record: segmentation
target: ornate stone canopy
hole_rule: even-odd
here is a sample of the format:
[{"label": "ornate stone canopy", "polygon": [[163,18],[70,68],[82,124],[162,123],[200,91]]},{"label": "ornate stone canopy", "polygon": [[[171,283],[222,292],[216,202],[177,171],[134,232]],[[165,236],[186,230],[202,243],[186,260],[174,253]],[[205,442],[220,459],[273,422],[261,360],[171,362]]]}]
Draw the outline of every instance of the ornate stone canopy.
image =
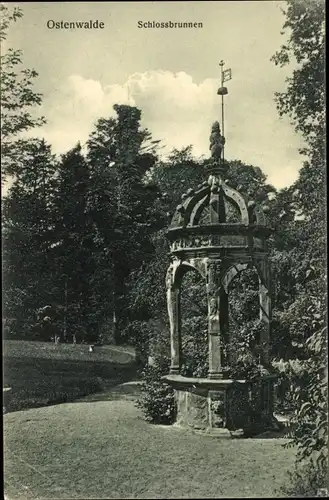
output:
[{"label": "ornate stone canopy", "polygon": [[267,239],[271,231],[267,224],[263,210],[252,200],[248,200],[240,193],[228,185],[224,180],[227,170],[218,153],[211,161],[207,168],[208,179],[194,190],[190,189],[182,195],[182,202],[177,207],[167,233],[170,244],[171,263],[168,270],[166,279],[168,308],[171,333],[171,375],[179,374],[181,362],[181,336],[180,289],[184,274],[192,269],[196,270],[204,279],[208,300],[209,368],[208,375],[210,379],[223,379],[230,363],[226,348],[230,343],[228,300],[230,283],[237,274],[248,268],[255,268],[259,278],[259,302],[260,318],[264,324],[260,342],[261,360],[267,363],[271,318],[270,277],[267,250]]}]

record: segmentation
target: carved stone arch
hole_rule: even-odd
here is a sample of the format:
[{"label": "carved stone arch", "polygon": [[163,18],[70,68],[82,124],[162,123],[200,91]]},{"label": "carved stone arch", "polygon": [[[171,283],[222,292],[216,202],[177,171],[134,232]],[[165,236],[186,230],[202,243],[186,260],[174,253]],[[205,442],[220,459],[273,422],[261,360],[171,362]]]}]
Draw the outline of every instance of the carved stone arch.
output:
[{"label": "carved stone arch", "polygon": [[[223,196],[225,215],[225,222],[228,223],[237,223],[241,224],[242,220],[242,217],[241,210],[238,204],[233,199],[229,197],[224,193]],[[233,221],[232,219],[232,214],[234,219]]]},{"label": "carved stone arch", "polygon": [[204,209],[209,203],[210,198],[210,194],[209,193],[199,201],[194,207],[191,214],[190,219],[190,225],[193,226],[198,224],[200,219],[200,217]]},{"label": "carved stone arch", "polygon": [[264,213],[261,207],[257,206],[256,206],[254,210],[255,218],[256,216],[256,221],[257,225],[267,226],[266,225],[266,218]]},{"label": "carved stone arch", "polygon": [[[189,208],[193,202],[194,197],[189,197],[186,199],[181,203],[177,206],[171,221],[170,227],[172,228],[176,227],[185,226],[188,224],[189,218]],[[178,209],[179,205],[181,209],[181,210]]]},{"label": "carved stone arch", "polygon": [[190,221],[191,226],[194,226],[199,224],[199,222],[201,214],[206,207],[209,203],[210,196],[208,193],[205,197],[196,204],[191,214]]},{"label": "carved stone arch", "polygon": [[175,287],[175,274],[176,270],[180,263],[179,261],[175,259],[175,260],[172,261],[167,269],[166,276],[166,280],[165,278],[166,284],[166,289],[169,290],[173,290]]},{"label": "carved stone arch", "polygon": [[188,261],[188,263],[191,265],[196,269],[205,281],[205,284],[207,281],[207,269],[208,259],[206,258],[193,258]]},{"label": "carved stone arch", "polygon": [[269,278],[268,274],[267,269],[268,264],[262,258],[261,260],[257,259],[258,260],[254,260],[252,264],[253,266],[256,270],[258,275],[259,281],[259,283],[269,288],[270,283],[269,282]]},{"label": "carved stone arch", "polygon": [[187,224],[193,225],[192,220],[192,214],[194,213],[196,205],[198,205],[204,198],[207,194],[209,190],[209,186],[203,188],[196,192],[192,198],[190,199],[186,205],[185,219]]},{"label": "carved stone arch", "polygon": [[243,271],[251,267],[250,263],[236,263],[229,267],[222,278],[222,285],[226,293],[228,293],[229,286],[233,279],[239,274]]},{"label": "carved stone arch", "polygon": [[184,219],[181,214],[177,211],[175,211],[172,217],[170,227],[174,228],[175,227],[179,227],[183,225],[184,223]]},{"label": "carved stone arch", "polygon": [[181,261],[175,268],[173,274],[173,285],[175,288],[181,286],[182,280],[186,273],[192,270],[196,272],[198,274],[204,279],[205,277],[202,272],[199,266],[187,261]]},{"label": "carved stone arch", "polygon": [[230,187],[225,184],[223,186],[222,185],[225,196],[229,199],[231,203],[235,204],[238,208],[240,212],[241,216],[241,220],[243,224],[248,225],[249,225],[249,216],[247,206],[245,201],[241,194],[237,191]]}]

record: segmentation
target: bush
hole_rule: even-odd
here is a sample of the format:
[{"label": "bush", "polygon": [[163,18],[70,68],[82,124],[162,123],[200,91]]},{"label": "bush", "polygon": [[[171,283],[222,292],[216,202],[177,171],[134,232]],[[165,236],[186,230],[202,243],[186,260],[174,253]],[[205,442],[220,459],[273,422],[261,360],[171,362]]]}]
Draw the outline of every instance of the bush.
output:
[{"label": "bush", "polygon": [[142,410],[145,420],[151,423],[158,424],[172,424],[175,418],[176,408],[173,388],[162,380],[162,376],[168,374],[170,366],[170,345],[169,330],[163,328],[159,325],[142,322],[134,322],[134,332],[140,334],[135,336],[136,342],[140,347],[147,359],[148,356],[152,359],[151,364],[146,364],[141,371],[141,393],[135,405]]},{"label": "bush", "polygon": [[311,338],[306,341],[306,347],[309,352],[309,357],[305,362],[305,369],[299,384],[294,393],[294,402],[296,406],[294,418],[296,425],[295,433],[293,439],[293,444],[297,446],[297,460],[300,462],[308,461],[315,469],[328,469],[328,415],[327,417],[328,405],[327,400],[328,396],[326,359],[327,347],[327,329],[323,328],[314,334]]},{"label": "bush", "polygon": [[153,366],[149,366],[144,369],[142,373],[143,381],[141,385],[141,395],[137,401],[136,405],[143,411],[146,421],[156,424],[171,424],[174,422],[176,413],[176,407],[173,389],[161,379],[161,378],[165,371],[163,366],[157,365]]},{"label": "bush", "polygon": [[287,497],[308,498],[308,497],[312,498],[322,496],[328,497],[328,471],[324,468],[319,469],[310,464],[305,465],[297,464],[293,473],[289,472],[290,479],[290,483],[282,488],[278,493],[282,496]]},{"label": "bush", "polygon": [[308,378],[306,362],[303,360],[294,359],[287,361],[281,359],[278,361],[276,360],[272,361],[272,365],[278,377],[275,388],[275,410],[282,412],[296,410],[296,393],[304,390],[303,388],[307,386]]},{"label": "bush", "polygon": [[297,446],[297,461],[295,470],[291,476],[291,485],[286,488],[285,492],[293,496],[311,497],[316,496],[328,496],[323,492],[328,486],[328,431],[327,398],[328,397],[326,360],[327,348],[327,329],[323,328],[313,334],[305,343],[305,347],[310,357],[304,361],[304,371],[295,390],[293,401],[296,407],[294,417],[295,429],[292,441],[285,446]]},{"label": "bush", "polygon": [[268,375],[270,372],[267,367],[262,364],[260,364],[256,356],[252,352],[245,350],[241,348],[240,354],[238,355],[237,359],[233,361],[229,367],[228,374],[229,377],[235,380],[240,379],[247,379],[251,380],[256,379],[264,375]]}]

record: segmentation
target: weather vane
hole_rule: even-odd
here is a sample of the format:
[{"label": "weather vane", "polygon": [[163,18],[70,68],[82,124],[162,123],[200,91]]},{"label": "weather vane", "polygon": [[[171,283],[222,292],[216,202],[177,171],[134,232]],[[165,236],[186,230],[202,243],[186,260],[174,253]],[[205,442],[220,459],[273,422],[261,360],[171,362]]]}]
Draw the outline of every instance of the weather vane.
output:
[{"label": "weather vane", "polygon": [[[223,70],[224,62],[222,59],[219,64],[221,68],[221,86],[218,90],[216,94],[221,95],[222,116],[222,120],[221,126],[222,130],[222,134],[224,137],[224,96],[228,94],[228,90],[227,89],[224,85],[225,82],[231,80],[232,76],[232,70],[230,69]],[[224,146],[222,149],[222,160],[224,163]]]}]

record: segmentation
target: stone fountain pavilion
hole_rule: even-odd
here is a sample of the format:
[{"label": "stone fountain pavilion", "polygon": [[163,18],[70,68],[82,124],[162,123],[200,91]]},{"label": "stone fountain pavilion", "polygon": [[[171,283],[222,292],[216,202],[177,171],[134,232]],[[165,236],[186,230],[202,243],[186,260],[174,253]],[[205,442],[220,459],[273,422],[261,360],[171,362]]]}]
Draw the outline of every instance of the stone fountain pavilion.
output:
[{"label": "stone fountain pavilion", "polygon": [[[268,366],[271,320],[271,287],[267,243],[271,230],[267,225],[263,209],[252,200],[248,200],[224,181],[228,169],[221,155],[225,140],[220,131],[219,123],[215,121],[210,138],[211,158],[207,167],[207,179],[194,190],[190,189],[183,195],[181,204],[177,206],[167,233],[170,244],[171,263],[168,269],[166,279],[167,300],[170,326],[171,360],[170,373],[162,378],[174,389],[177,406],[176,425],[199,430],[222,436],[238,436],[258,433],[278,427],[273,414],[273,386],[275,377],[267,372],[253,380],[234,380],[229,377],[230,366],[229,295],[231,281],[242,271],[251,268],[256,270],[259,280],[259,315],[263,326],[259,340],[258,349],[261,365]],[[183,377],[180,373],[182,353],[180,295],[183,276],[190,270],[195,270],[202,276],[207,294],[208,310],[208,374],[206,378]]]}]

